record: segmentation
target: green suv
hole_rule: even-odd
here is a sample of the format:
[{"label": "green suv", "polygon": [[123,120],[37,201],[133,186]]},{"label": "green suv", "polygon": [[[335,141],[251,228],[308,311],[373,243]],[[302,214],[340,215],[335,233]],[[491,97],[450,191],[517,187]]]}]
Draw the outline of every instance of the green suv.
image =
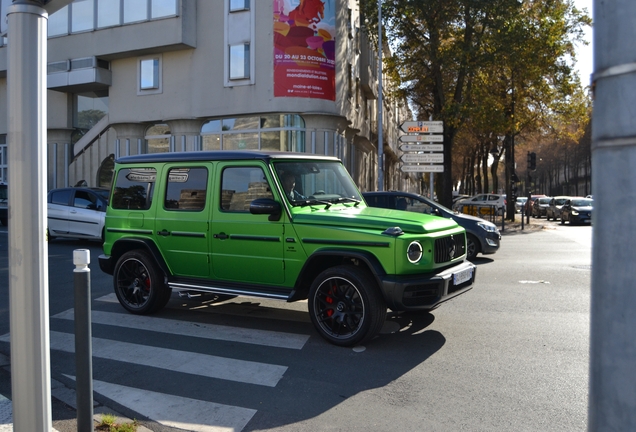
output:
[{"label": "green suv", "polygon": [[464,229],[451,220],[408,212],[368,207],[346,169],[337,158],[294,153],[235,151],[148,154],[126,157],[116,160],[111,197],[106,214],[104,252],[99,258],[100,268],[114,277],[114,290],[121,305],[133,314],[155,313],[166,305],[173,290],[259,297],[288,301],[307,300],[310,317],[319,334],[335,345],[350,346],[364,342],[378,334],[385,320],[387,307],[395,311],[429,310],[473,287],[476,267],[466,260],[466,238]]}]

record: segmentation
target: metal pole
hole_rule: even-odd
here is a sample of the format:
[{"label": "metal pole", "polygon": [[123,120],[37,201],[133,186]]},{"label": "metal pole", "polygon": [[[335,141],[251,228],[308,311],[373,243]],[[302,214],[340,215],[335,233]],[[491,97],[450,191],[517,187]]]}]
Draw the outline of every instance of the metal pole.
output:
[{"label": "metal pole", "polygon": [[383,113],[383,99],[382,95],[383,91],[382,86],[382,23],[381,0],[378,0],[378,191],[383,191],[384,177],[384,168],[383,139],[383,125],[382,121]]},{"label": "metal pole", "polygon": [[46,108],[46,60],[47,14],[45,9],[27,0],[17,0],[8,9],[8,65],[7,78],[8,106],[9,224],[9,274],[11,349],[11,370],[14,432],[48,432],[52,429],[51,410],[48,275],[48,246],[46,242],[46,187],[47,169],[45,144],[47,135]]},{"label": "metal pole", "polygon": [[76,393],[77,415],[77,432],[92,432],[94,428],[93,421],[93,390],[92,379],[91,308],[90,301],[91,297],[90,272],[88,265],[90,261],[90,251],[86,249],[78,249],[73,251],[73,263],[76,267],[74,271],[74,291],[75,301],[74,318],[76,365]]},{"label": "metal pole", "polygon": [[636,163],[636,124],[633,113],[633,102],[636,98],[636,64],[633,57],[636,28],[633,24],[636,14],[636,3],[632,0],[617,0],[610,2],[594,0],[594,72],[592,79],[595,99],[592,120],[592,189],[594,195],[592,267],[590,373],[589,410],[588,427],[589,431],[636,431],[636,339],[633,334],[636,327],[636,291],[631,270],[636,252],[636,225],[632,220],[636,210],[633,198],[636,187],[636,177],[632,174]]}]

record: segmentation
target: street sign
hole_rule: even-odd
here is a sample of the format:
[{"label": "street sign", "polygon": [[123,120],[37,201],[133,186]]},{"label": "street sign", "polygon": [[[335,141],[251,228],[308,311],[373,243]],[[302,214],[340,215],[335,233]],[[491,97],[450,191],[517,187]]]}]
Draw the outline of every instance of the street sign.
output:
[{"label": "street sign", "polygon": [[405,144],[399,146],[399,149],[404,152],[413,152],[428,151],[432,152],[439,151],[443,151],[445,147],[441,144],[425,144],[419,145]]},{"label": "street sign", "polygon": [[443,133],[443,121],[405,121],[400,125],[400,129],[404,132],[409,133]]},{"label": "street sign", "polygon": [[435,172],[439,173],[444,172],[444,165],[404,165],[400,167],[401,171],[406,173],[409,172],[431,172],[435,173]]},{"label": "street sign", "polygon": [[405,163],[444,163],[444,157],[443,153],[416,154],[412,153],[408,153],[401,156],[401,161]]},{"label": "street sign", "polygon": [[403,135],[399,137],[399,142],[443,142],[444,140],[443,135],[421,135]]}]

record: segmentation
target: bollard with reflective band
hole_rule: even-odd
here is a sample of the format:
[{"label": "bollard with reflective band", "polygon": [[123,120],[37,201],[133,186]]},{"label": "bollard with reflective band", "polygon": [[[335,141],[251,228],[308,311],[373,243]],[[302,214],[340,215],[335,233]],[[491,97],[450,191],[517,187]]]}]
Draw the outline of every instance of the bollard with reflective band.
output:
[{"label": "bollard with reflective band", "polygon": [[75,306],[74,314],[75,334],[76,376],[77,430],[81,432],[94,430],[93,419],[93,395],[92,372],[91,317],[90,296],[90,270],[88,266],[90,262],[90,251],[85,249],[78,249],[73,251],[74,275],[74,284]]}]

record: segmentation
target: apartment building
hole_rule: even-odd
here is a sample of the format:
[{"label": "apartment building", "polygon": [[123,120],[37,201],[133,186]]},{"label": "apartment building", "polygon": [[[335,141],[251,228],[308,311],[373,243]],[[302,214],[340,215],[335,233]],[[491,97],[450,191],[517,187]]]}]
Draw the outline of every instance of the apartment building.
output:
[{"label": "apartment building", "polygon": [[[377,97],[378,81],[376,50],[365,34],[357,0],[76,0],[48,17],[47,99],[47,135],[48,189],[81,184],[109,187],[115,158],[142,153],[217,150],[263,149],[333,155],[340,158],[362,190],[376,190],[378,171]],[[397,153],[398,126],[411,118],[407,103],[384,96],[383,122],[385,189],[415,189],[419,181],[399,171]],[[7,179],[7,112],[7,44],[11,44],[10,32],[0,48],[0,182]]]}]

